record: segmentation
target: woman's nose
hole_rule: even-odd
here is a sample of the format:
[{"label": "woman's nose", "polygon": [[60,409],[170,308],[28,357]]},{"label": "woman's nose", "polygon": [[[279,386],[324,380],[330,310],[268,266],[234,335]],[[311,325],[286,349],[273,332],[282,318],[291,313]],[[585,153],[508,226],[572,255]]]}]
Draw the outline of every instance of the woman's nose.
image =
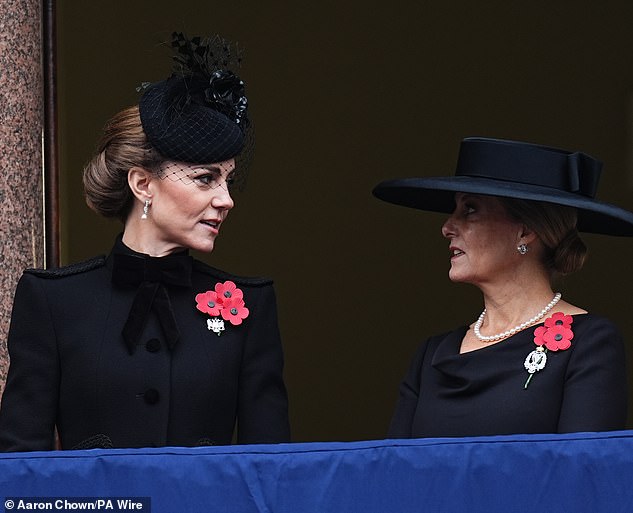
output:
[{"label": "woman's nose", "polygon": [[455,226],[454,217],[452,214],[443,224],[441,228],[442,235],[446,238],[450,238],[454,236],[455,234]]},{"label": "woman's nose", "polygon": [[229,210],[234,207],[234,202],[229,191],[227,183],[219,186],[214,189],[214,195],[211,201],[211,205],[215,208],[222,210]]}]

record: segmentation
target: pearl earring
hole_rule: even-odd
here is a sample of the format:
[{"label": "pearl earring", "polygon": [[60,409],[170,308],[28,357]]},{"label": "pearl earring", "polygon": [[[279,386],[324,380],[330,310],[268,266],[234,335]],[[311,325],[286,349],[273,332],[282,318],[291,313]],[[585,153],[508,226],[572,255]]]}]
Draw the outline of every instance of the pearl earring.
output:
[{"label": "pearl earring", "polygon": [[149,208],[150,204],[151,206],[151,201],[148,199],[146,199],[143,208],[143,213],[141,217],[141,219],[146,219],[148,218]]},{"label": "pearl earring", "polygon": [[524,255],[528,252],[528,248],[527,244],[523,243],[517,247],[517,251],[522,255]]}]

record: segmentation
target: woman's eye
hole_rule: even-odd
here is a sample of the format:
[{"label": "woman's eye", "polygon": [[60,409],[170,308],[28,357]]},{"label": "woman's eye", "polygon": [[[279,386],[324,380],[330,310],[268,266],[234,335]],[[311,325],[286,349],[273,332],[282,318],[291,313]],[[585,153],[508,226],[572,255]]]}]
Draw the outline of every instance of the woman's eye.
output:
[{"label": "woman's eye", "polygon": [[205,187],[215,188],[219,186],[226,188],[228,188],[232,186],[235,180],[233,173],[225,178],[220,172],[209,172],[211,173],[206,173],[195,176],[193,179],[198,185]]},{"label": "woman's eye", "polygon": [[210,174],[206,174],[204,175],[200,175],[195,177],[194,180],[203,185],[211,185],[215,180],[215,176]]}]

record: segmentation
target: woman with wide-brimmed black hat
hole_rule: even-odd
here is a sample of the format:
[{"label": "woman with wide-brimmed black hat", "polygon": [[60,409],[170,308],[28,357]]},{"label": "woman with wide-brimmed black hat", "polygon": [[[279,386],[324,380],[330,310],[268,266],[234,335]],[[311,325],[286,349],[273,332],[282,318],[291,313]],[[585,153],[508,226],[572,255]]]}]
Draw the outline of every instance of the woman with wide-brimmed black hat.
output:
[{"label": "woman with wide-brimmed black hat", "polygon": [[626,236],[633,236],[633,213],[594,199],[602,165],[597,159],[582,153],[514,141],[470,137],[462,141],[455,177],[409,178],[384,181],[373,190],[376,197],[395,204],[451,214],[442,227],[442,234],[448,239],[451,281],[474,284],[483,293],[484,309],[473,323],[422,342],[400,387],[400,394],[389,432],[389,437],[429,437],[615,430],[625,428],[627,403],[625,358],[622,337],[612,322],[565,301],[553,285],[554,278],[581,269],[587,252],[578,231]]},{"label": "woman with wide-brimmed black hat", "polygon": [[48,450],[55,447],[55,429],[62,448],[178,446],[289,441],[286,388],[283,379],[283,356],[277,321],[275,295],[271,280],[234,276],[189,257],[189,249],[211,253],[233,203],[230,186],[242,175],[251,152],[252,131],[243,81],[231,71],[239,59],[235,46],[218,37],[190,39],[175,32],[172,43],[175,51],[174,72],[168,79],[145,86],[139,104],[126,109],[110,119],[96,153],[84,169],[84,186],[88,205],[99,214],[120,219],[125,225],[109,256],[54,270],[26,270],[17,287],[8,341],[10,367],[0,413],[0,451]]}]

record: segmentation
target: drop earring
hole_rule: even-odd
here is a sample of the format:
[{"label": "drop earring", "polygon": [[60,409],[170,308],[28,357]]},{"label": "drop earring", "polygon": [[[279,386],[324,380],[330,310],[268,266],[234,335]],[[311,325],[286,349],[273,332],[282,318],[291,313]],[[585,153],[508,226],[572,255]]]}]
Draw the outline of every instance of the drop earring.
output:
[{"label": "drop earring", "polygon": [[141,217],[141,219],[146,219],[148,218],[149,208],[150,204],[151,206],[151,201],[148,199],[146,199],[143,208],[143,213]]},{"label": "drop earring", "polygon": [[528,248],[527,244],[523,243],[517,247],[517,251],[522,255],[523,255],[527,254],[528,250]]}]

